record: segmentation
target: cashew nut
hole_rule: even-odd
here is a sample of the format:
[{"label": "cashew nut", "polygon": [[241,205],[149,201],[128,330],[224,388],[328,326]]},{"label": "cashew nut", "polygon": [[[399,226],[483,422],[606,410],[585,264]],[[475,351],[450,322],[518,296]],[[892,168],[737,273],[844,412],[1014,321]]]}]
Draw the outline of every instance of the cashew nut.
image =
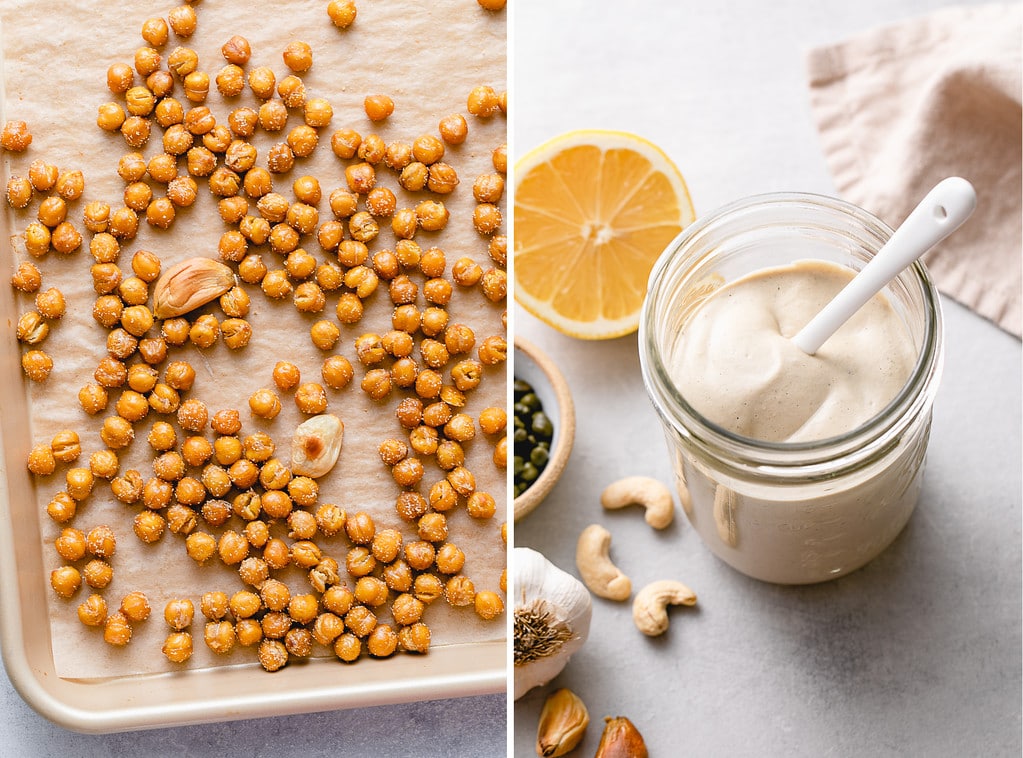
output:
[{"label": "cashew nut", "polygon": [[633,617],[636,627],[643,633],[649,636],[658,636],[667,630],[669,623],[667,608],[668,604],[691,606],[697,602],[696,594],[681,582],[669,580],[660,580],[647,585],[636,595],[633,605]]},{"label": "cashew nut", "polygon": [[620,480],[608,486],[602,493],[601,502],[605,509],[618,509],[631,504],[640,504],[646,508],[645,521],[655,529],[664,529],[672,523],[674,511],[671,492],[663,483],[650,477],[632,476]]},{"label": "cashew nut", "polygon": [[584,583],[596,595],[613,600],[627,600],[631,593],[631,580],[610,561],[609,554],[611,539],[611,533],[600,525],[594,524],[585,528],[578,538],[576,556],[576,563]]}]

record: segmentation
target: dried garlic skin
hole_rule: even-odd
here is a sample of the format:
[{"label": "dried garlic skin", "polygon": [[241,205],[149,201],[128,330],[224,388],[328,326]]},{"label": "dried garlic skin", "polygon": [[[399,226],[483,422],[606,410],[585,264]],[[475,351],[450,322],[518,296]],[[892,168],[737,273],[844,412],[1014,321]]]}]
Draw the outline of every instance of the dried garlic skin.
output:
[{"label": "dried garlic skin", "polygon": [[171,267],[156,282],[153,292],[153,316],[159,319],[167,319],[182,315],[218,298],[233,288],[237,282],[234,272],[227,266],[213,259],[202,257],[193,257]]},{"label": "dried garlic skin", "polygon": [[337,462],[343,442],[344,424],[338,417],[332,414],[321,414],[310,418],[297,427],[293,436],[291,454],[291,470],[295,476],[306,476],[314,479],[326,475]]},{"label": "dried garlic skin", "polygon": [[604,730],[594,758],[648,758],[649,754],[642,736],[629,719],[625,717],[606,717]]}]

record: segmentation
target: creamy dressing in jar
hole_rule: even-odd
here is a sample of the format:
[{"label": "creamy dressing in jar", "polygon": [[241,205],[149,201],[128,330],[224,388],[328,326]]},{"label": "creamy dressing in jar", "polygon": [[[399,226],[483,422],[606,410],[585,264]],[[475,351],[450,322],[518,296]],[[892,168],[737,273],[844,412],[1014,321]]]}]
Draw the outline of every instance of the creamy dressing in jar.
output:
[{"label": "creamy dressing in jar", "polygon": [[790,341],[856,274],[849,268],[825,261],[806,260],[753,272],[717,290],[688,318],[668,363],[668,371],[682,395],[708,420],[736,434],[770,442],[804,442],[832,437],[853,430],[882,411],[908,381],[916,358],[916,349],[901,320],[881,294],[876,295],[812,355],[805,354]]}]

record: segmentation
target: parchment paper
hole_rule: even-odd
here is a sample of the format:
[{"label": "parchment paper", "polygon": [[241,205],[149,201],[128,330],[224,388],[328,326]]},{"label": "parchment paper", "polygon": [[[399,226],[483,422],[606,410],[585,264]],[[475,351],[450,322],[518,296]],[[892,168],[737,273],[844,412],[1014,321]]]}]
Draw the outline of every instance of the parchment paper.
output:
[{"label": "parchment paper", "polygon": [[[330,134],[343,127],[411,143],[420,134],[435,134],[441,117],[462,112],[470,124],[465,144],[448,148],[444,160],[455,167],[462,183],[443,200],[452,214],[446,231],[415,235],[422,247],[440,246],[449,263],[466,254],[488,269],[487,239],[472,229],[472,179],[492,170],[491,151],[506,140],[503,114],[485,121],[466,114],[466,94],[479,83],[505,89],[505,14],[485,12],[474,0],[360,0],[355,25],[341,32],[328,21],[325,1],[197,2],[198,27],[192,38],[181,40],[171,33],[163,57],[179,44],[194,48],[212,80],[224,63],[219,47],[234,33],[247,37],[254,51],[247,68],[270,65],[279,80],[289,73],[280,55],[288,42],[301,38],[313,47],[314,67],[302,75],[309,96],[328,97],[335,111],[331,125],[320,130],[319,148],[286,175],[274,175],[274,189],[292,200],[291,182],[303,173],[318,177],[323,190],[319,221],[331,218],[327,195],[344,184],[344,165],[330,150]],[[106,87],[106,69],[117,60],[131,64],[145,18],[167,15],[174,3],[133,0],[118,3],[57,1],[43,7],[31,0],[7,0],[1,11],[5,75],[4,118],[27,120],[34,140],[25,154],[4,154],[5,175],[24,174],[35,158],[85,172],[84,197],[70,204],[69,218],[86,237],[81,250],[67,257],[52,253],[35,262],[43,273],[43,289],[56,285],[67,295],[68,311],[42,346],[56,363],[47,382],[30,386],[32,442],[46,442],[61,428],[76,428],[82,439],[81,466],[103,445],[98,433],[102,417],[114,413],[115,389],[107,412],[91,418],[80,407],[76,396],[104,355],[107,331],[94,321],[88,232],[82,227],[82,208],[97,198],[119,208],[124,184],[115,171],[119,157],[130,150],[118,133],[105,133],[94,124],[99,104],[117,99]],[[237,648],[228,656],[215,656],[202,641],[201,592],[218,588],[230,594],[244,587],[236,572],[214,559],[201,567],[186,556],[183,537],[167,532],[157,545],[144,545],[132,534],[131,521],[142,505],[126,506],[113,499],[108,483],[99,479],[92,495],[82,503],[72,525],[85,531],[98,524],[112,525],[118,537],[113,583],[101,591],[113,612],[126,592],[144,590],[153,608],[150,620],[135,624],[133,641],[122,650],[103,643],[101,629],[83,627],[74,609],[92,591],[85,585],[70,601],[51,596],[53,655],[62,678],[100,678],[177,669],[159,651],[167,632],[162,609],[170,597],[191,597],[195,606],[193,667],[253,662],[254,649]],[[252,342],[244,349],[232,352],[220,340],[212,349],[172,348],[168,360],[186,359],[197,369],[197,381],[187,396],[204,400],[212,412],[228,407],[241,411],[244,435],[262,429],[272,435],[286,461],[293,429],[302,419],[289,394],[282,393],[283,412],[271,423],[253,418],[246,400],[258,387],[272,387],[271,368],[281,358],[299,365],[304,381],[318,381],[324,354],[310,343],[308,327],[320,318],[334,319],[335,292],[322,314],[298,314],[289,298],[273,303],[256,286],[244,285],[251,298]],[[400,490],[376,453],[382,439],[403,436],[393,410],[405,391],[375,403],[358,388],[364,369],[357,361],[352,344],[360,333],[388,331],[392,306],[383,281],[358,325],[343,327],[337,351],[356,367],[356,378],[343,391],[328,390],[329,408],[347,424],[339,465],[320,481],[320,502],[337,502],[350,513],[367,510],[380,528],[400,528],[407,542],[416,538],[412,527],[399,519],[393,505]],[[495,495],[498,514],[488,521],[472,520],[461,505],[448,513],[449,538],[468,555],[464,571],[479,589],[496,590],[506,554],[499,532],[505,516],[505,473],[491,463],[494,441],[480,434],[464,447],[479,488]],[[217,256],[216,243],[225,229],[204,179],[195,206],[179,210],[172,228],[161,232],[142,221],[137,239],[123,244],[119,264],[128,277],[132,253],[141,248],[157,252],[166,268],[191,255]],[[434,645],[505,638],[505,618],[483,623],[470,607],[454,609],[441,600],[426,609]],[[501,333],[504,303],[492,304],[478,290],[455,287],[449,321],[470,324],[478,339]],[[37,479],[37,493],[48,572],[63,563],[51,544],[61,528],[45,515],[45,505],[63,487],[66,463],[52,476]],[[486,369],[485,378],[463,409],[475,418],[485,406],[506,404],[504,365]],[[158,414],[152,413],[135,427],[136,441],[121,456],[121,472],[133,467],[149,478],[153,454],[145,439]],[[226,101],[212,83],[208,104],[221,124],[234,107],[259,107],[250,91]],[[378,93],[391,95],[397,107],[386,123],[372,124],[363,111],[363,97]],[[394,173],[380,165],[377,184],[393,189],[400,207],[412,207],[431,193],[404,193]],[[283,132],[254,136],[263,167],[267,149],[303,119],[293,110]],[[343,567],[347,540],[316,537],[326,552]],[[11,228],[20,233],[35,216],[39,195],[27,210],[10,213]],[[370,251],[394,247],[394,238],[386,220]],[[311,591],[301,573],[284,574],[294,594]],[[161,153],[161,130],[155,125],[144,155]],[[420,491],[443,476],[430,458]],[[329,257],[310,235],[300,245],[323,261]],[[265,246],[259,251],[270,268],[281,268],[283,261]],[[29,258],[16,238],[7,253],[18,262]],[[243,525],[236,517],[222,528],[199,527],[214,534]],[[189,315],[223,315],[214,303]],[[25,311],[33,307],[31,296],[18,294]],[[173,94],[187,106],[179,80]],[[330,656],[332,651],[317,645],[316,656]]]}]

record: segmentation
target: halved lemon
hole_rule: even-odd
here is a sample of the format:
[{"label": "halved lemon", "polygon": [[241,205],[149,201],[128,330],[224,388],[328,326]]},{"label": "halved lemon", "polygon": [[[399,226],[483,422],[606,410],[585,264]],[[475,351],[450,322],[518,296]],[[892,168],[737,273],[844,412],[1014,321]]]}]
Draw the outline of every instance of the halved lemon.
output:
[{"label": "halved lemon", "polygon": [[684,178],[663,150],[637,135],[620,131],[582,130],[562,134],[527,153],[515,164],[513,269],[515,299],[528,311],[560,332],[583,339],[608,339],[636,331],[650,270],[663,249],[695,216]]}]

